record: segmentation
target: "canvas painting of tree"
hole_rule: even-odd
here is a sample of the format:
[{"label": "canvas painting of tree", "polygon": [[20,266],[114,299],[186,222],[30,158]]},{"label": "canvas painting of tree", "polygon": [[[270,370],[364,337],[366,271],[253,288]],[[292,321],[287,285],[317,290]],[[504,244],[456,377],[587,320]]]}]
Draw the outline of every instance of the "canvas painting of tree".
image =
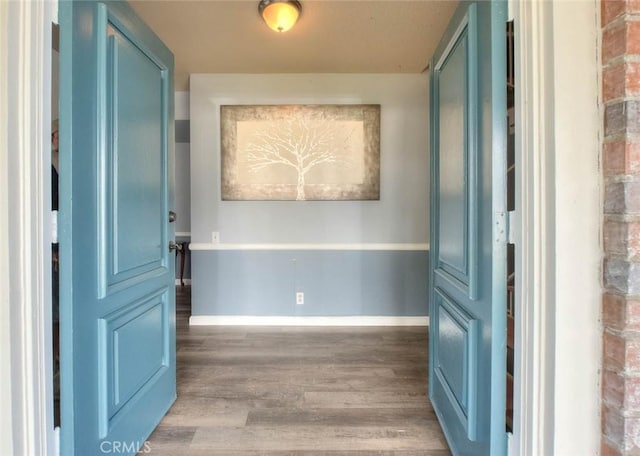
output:
[{"label": "canvas painting of tree", "polygon": [[380,105],[229,105],[220,107],[221,144],[222,200],[378,200],[380,196]]}]

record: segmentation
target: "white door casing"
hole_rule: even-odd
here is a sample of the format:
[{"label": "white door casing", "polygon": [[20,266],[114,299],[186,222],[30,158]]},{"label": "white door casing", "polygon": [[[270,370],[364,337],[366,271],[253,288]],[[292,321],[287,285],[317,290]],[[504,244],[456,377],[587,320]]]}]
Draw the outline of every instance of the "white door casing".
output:
[{"label": "white door casing", "polygon": [[2,190],[0,200],[0,231],[4,243],[0,268],[0,326],[0,361],[5,368],[0,371],[0,424],[0,454],[55,455],[54,449],[51,352],[51,232],[44,227],[50,226],[49,211],[50,192],[51,66],[51,26],[56,5],[55,1],[14,1],[1,3],[0,10],[2,16],[1,37],[2,74],[0,78],[3,133],[0,137],[0,173]]}]

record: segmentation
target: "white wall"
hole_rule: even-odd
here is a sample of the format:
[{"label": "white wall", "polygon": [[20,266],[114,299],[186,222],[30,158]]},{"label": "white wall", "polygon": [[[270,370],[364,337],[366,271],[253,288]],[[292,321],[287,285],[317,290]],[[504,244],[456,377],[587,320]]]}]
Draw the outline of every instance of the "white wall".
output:
[{"label": "white wall", "polygon": [[[177,234],[184,235],[190,232],[190,144],[187,142],[179,142],[177,141],[175,145],[175,202],[174,207],[178,217],[176,223],[175,230]],[[190,116],[189,109],[189,92],[175,92],[175,121],[188,121]]]},{"label": "white wall", "polygon": [[188,91],[177,91],[174,98],[175,102],[174,108],[175,112],[174,114],[175,120],[182,120],[190,118],[189,96],[190,96]]},{"label": "white wall", "polygon": [[[191,219],[192,242],[211,243],[211,231],[219,231],[221,243],[428,243],[428,188],[429,184],[428,133],[428,81],[426,75],[338,74],[280,74],[258,75],[237,74],[191,75]],[[360,201],[254,202],[220,201],[220,168],[219,107],[223,104],[334,104],[381,104],[381,201]]]}]

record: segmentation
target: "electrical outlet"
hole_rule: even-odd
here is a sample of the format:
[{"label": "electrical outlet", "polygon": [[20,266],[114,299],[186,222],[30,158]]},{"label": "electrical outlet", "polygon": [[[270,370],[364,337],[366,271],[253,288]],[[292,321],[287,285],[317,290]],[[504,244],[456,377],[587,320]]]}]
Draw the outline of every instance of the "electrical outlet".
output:
[{"label": "electrical outlet", "polygon": [[304,293],[302,292],[297,292],[296,295],[296,304],[299,305],[303,305],[304,303]]},{"label": "electrical outlet", "polygon": [[215,231],[213,231],[212,234],[212,243],[217,244],[220,242],[220,236],[219,232]]}]

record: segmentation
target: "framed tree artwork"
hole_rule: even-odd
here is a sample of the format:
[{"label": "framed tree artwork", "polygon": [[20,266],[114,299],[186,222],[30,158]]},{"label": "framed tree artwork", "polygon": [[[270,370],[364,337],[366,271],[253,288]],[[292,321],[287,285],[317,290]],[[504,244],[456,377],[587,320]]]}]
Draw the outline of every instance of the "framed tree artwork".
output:
[{"label": "framed tree artwork", "polygon": [[221,138],[222,200],[380,200],[380,105],[235,105],[220,107]]}]

